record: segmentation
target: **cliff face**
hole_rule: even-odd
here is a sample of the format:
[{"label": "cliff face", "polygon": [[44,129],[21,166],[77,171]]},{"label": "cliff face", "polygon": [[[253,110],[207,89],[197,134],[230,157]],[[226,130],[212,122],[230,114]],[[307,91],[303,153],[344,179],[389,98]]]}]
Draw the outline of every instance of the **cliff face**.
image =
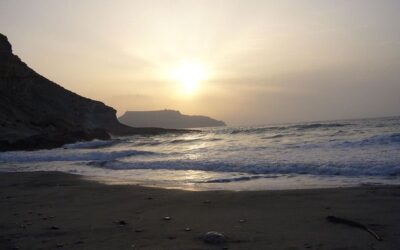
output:
[{"label": "cliff face", "polygon": [[166,131],[160,129],[145,129],[131,128],[119,123],[116,117],[116,111],[102,103],[78,95],[62,87],[38,74],[12,53],[12,47],[6,36],[0,34],[0,150],[34,149],[55,147],[80,140],[103,139],[109,138],[111,134],[119,135],[140,133],[145,134],[152,134]]},{"label": "cliff face", "polygon": [[206,127],[227,126],[223,121],[219,121],[205,116],[196,116],[182,115],[179,111],[169,110],[161,110],[159,111],[128,111],[122,116],[118,119],[123,123],[131,126],[150,127],[175,128],[193,128]]}]

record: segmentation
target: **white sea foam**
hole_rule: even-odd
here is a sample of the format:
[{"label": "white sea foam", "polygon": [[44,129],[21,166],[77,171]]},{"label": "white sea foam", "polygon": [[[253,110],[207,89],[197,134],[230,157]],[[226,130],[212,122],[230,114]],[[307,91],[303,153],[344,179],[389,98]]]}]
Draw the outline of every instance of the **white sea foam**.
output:
[{"label": "white sea foam", "polygon": [[23,163],[44,162],[67,161],[104,161],[117,159],[131,156],[140,155],[147,155],[152,154],[152,152],[132,150],[110,151],[99,151],[67,150],[50,150],[28,151],[18,151],[6,152],[0,153],[0,163]]}]

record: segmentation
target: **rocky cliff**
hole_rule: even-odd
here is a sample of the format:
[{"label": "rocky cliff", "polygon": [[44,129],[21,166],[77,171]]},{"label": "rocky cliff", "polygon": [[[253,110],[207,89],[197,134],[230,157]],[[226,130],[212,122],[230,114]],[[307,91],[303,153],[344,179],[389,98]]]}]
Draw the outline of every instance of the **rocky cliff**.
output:
[{"label": "rocky cliff", "polygon": [[12,53],[12,47],[6,36],[0,34],[0,150],[14,150],[48,148],[56,147],[81,140],[102,139],[108,139],[111,134],[119,135],[134,134],[155,134],[169,131],[155,128],[150,129],[132,128],[119,123],[116,117],[116,111],[102,103],[78,95],[62,87],[40,75],[30,68],[17,56]]},{"label": "rocky cliff", "polygon": [[200,116],[182,115],[179,111],[169,110],[161,110],[159,111],[127,111],[124,115],[119,118],[120,122],[130,126],[150,127],[173,128],[193,128],[206,127],[227,126],[223,121],[219,121],[205,116]]}]

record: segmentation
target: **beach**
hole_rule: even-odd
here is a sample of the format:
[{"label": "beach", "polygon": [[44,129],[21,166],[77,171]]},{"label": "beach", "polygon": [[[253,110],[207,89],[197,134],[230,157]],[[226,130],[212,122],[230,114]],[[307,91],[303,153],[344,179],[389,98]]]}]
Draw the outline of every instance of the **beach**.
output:
[{"label": "beach", "polygon": [[[367,186],[348,188],[231,192],[233,191],[211,191],[199,192],[143,187],[135,185],[109,185],[87,180],[80,176],[56,172],[0,173],[0,249],[186,249],[343,249],[400,249],[400,186]],[[384,240],[379,241],[363,229],[339,223],[328,222],[326,216],[335,216],[348,219],[365,225]],[[202,237],[207,231],[218,231],[226,237],[226,242],[221,244],[206,244]]]}]

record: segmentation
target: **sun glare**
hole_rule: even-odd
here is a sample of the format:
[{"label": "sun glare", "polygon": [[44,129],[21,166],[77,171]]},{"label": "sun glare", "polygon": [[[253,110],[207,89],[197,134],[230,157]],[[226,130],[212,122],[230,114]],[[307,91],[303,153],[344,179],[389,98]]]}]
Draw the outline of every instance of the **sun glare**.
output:
[{"label": "sun glare", "polygon": [[173,74],[175,79],[181,84],[183,92],[186,94],[190,94],[194,93],[197,89],[199,84],[202,80],[205,80],[206,74],[204,67],[201,64],[192,62],[182,62],[177,68]]}]

